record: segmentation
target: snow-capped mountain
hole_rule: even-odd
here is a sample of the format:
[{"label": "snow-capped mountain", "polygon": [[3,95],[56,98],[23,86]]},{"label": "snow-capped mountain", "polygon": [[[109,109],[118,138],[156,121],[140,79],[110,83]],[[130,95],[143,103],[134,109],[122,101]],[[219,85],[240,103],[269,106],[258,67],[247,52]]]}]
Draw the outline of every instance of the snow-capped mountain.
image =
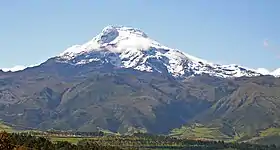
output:
[{"label": "snow-capped mountain", "polygon": [[[208,74],[212,76],[225,77],[257,76],[262,75],[271,75],[276,77],[280,77],[280,68],[273,71],[270,71],[264,68],[252,69],[233,64],[227,65],[215,64],[188,54],[176,49],[167,47],[152,39],[144,32],[136,28],[121,26],[108,26],[103,29],[101,33],[86,43],[81,45],[75,45],[67,49],[59,55],[54,57],[57,62],[66,63],[77,66],[91,64],[91,63],[106,64],[111,64],[118,68],[131,68],[142,71],[152,72],[167,73],[175,77],[186,76],[193,76],[203,74]],[[0,71],[5,72],[14,72],[21,71],[29,67],[30,68],[41,65],[39,64],[27,66],[17,66],[10,68],[0,68]]]},{"label": "snow-capped mountain", "polygon": [[100,63],[109,63],[120,68],[131,68],[143,71],[151,72],[168,73],[174,76],[187,76],[203,74],[204,73],[212,76],[225,77],[257,76],[262,74],[257,71],[239,66],[240,65],[226,65],[214,64],[187,54],[179,50],[167,47],[148,37],[149,36],[142,31],[134,28],[121,26],[108,26],[103,29],[101,33],[88,42],[82,45],[75,45],[67,49],[56,58],[57,61],[74,65],[83,65],[96,62]]},{"label": "snow-capped mountain", "polygon": [[[62,63],[67,63],[73,65],[85,65],[93,63],[104,64],[111,64],[118,68],[131,68],[142,71],[152,72],[167,73],[175,77],[188,76],[193,76],[203,74],[208,74],[212,76],[225,77],[233,77],[250,76],[267,75],[280,76],[280,69],[276,69],[275,71],[271,72],[263,68],[253,69],[246,68],[235,64],[227,65],[215,64],[188,54],[176,49],[167,47],[152,39],[144,32],[136,28],[120,26],[108,26],[103,29],[101,33],[86,43],[81,45],[75,45],[67,49],[62,53],[54,58],[56,61]],[[3,68],[3,72],[11,71],[13,72],[25,69],[22,65],[21,67],[9,68]]]}]

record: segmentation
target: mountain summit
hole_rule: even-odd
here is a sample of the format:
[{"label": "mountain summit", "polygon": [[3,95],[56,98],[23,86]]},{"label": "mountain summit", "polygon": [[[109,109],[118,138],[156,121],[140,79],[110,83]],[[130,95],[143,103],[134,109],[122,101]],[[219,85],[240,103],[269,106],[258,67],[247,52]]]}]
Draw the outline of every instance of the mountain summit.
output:
[{"label": "mountain summit", "polygon": [[95,37],[93,39],[82,45],[74,45],[66,50],[57,57],[58,62],[68,63],[72,65],[84,65],[92,63],[108,63],[120,68],[131,68],[142,71],[151,72],[166,73],[176,77],[189,76],[194,76],[204,74],[208,74],[212,76],[225,77],[255,76],[262,75],[256,71],[236,65],[225,65],[213,64],[185,53],[179,50],[167,47],[152,39],[144,32],[136,28],[121,26],[107,26]]},{"label": "mountain summit", "polygon": [[168,48],[161,45],[157,42],[151,39],[143,32],[141,30],[129,27],[119,26],[108,26],[103,29],[101,33],[88,42],[82,45],[75,45],[69,48],[61,54],[59,55],[62,56],[72,56],[77,55],[83,53],[87,53],[93,51],[101,51],[105,49],[105,48],[111,51],[111,52],[120,53],[125,51],[128,49],[147,50],[151,47],[162,48]]}]

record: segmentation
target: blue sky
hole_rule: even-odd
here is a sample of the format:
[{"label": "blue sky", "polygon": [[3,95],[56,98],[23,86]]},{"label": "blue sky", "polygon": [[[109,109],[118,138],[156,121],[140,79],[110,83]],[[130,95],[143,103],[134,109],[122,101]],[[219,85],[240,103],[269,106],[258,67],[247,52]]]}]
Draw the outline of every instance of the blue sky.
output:
[{"label": "blue sky", "polygon": [[230,1],[222,0],[214,0],[210,1],[204,0],[108,0],[91,0],[75,1],[63,0],[30,0],[26,1],[8,0],[0,2],[0,68],[12,67],[18,65],[30,65],[40,63],[48,58],[58,54],[65,50],[66,48],[76,44],[81,44],[91,39],[103,29],[106,25],[122,25],[140,28],[152,38],[167,46],[180,49],[190,54],[210,61],[223,63],[227,64],[232,63],[254,68],[267,68],[271,70],[276,68],[280,68],[280,8],[280,1],[276,0],[234,0]]}]

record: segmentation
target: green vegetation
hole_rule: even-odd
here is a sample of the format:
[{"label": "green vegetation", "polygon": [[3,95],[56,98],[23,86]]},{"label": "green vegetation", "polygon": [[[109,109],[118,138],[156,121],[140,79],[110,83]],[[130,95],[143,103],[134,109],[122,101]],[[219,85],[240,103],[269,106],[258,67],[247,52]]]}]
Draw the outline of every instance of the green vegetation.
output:
[{"label": "green vegetation", "polygon": [[274,145],[267,146],[265,145],[259,145],[240,143],[225,143],[221,141],[208,141],[179,139],[173,138],[166,136],[156,136],[148,134],[139,133],[131,136],[106,136],[96,137],[89,139],[85,139],[75,142],[75,144],[65,141],[52,141],[47,138],[34,136],[24,133],[14,133],[0,132],[0,150],[27,150],[32,149],[37,150],[94,150],[98,149],[103,150],[121,150],[152,149],[175,149],[198,150],[261,150],[276,150],[280,148]]},{"label": "green vegetation", "polygon": [[85,143],[72,144],[68,142],[64,141],[51,142],[51,141],[43,137],[39,137],[28,135],[30,134],[22,133],[13,133],[1,132],[0,135],[0,149],[3,150],[31,150],[29,149],[36,150],[93,150],[97,149],[108,150],[120,150],[121,148],[114,146],[110,146],[102,145],[95,143],[83,142]]},{"label": "green vegetation", "polygon": [[260,135],[260,137],[272,136],[276,136],[276,135],[280,136],[280,128],[271,127],[273,128],[269,128],[265,130],[261,131],[259,135]]},{"label": "green vegetation", "polygon": [[78,142],[82,140],[86,140],[95,139],[94,137],[90,138],[91,137],[67,137],[59,136],[61,137],[57,136],[49,136],[48,138],[53,142],[59,142],[66,141],[73,144],[77,144]]},{"label": "green vegetation", "polygon": [[279,146],[280,146],[280,142],[279,144],[280,138],[280,128],[272,127],[261,131],[255,136],[254,137],[249,139],[249,140],[246,141],[252,143],[265,144],[275,144]]},{"label": "green vegetation", "polygon": [[233,142],[243,142],[261,144],[273,144],[280,145],[278,141],[280,140],[280,128],[273,127],[263,130],[262,129],[259,133],[252,137],[247,135],[246,133],[238,133],[233,136],[228,136],[225,134],[221,132],[221,128],[217,127],[207,127],[203,125],[199,124],[193,124],[195,125],[187,126],[182,126],[181,128],[173,129],[171,132],[170,136],[175,137],[190,139],[199,140],[222,140],[228,143]]},{"label": "green vegetation", "polygon": [[13,128],[9,126],[4,124],[3,122],[0,122],[0,131],[12,132],[16,130],[11,129]]},{"label": "green vegetation", "polygon": [[213,128],[203,126],[203,125],[196,124],[192,126],[183,126],[180,128],[172,130],[170,136],[174,136],[183,138],[192,139],[197,139],[214,140],[227,140],[231,138],[221,132],[219,129],[220,128]]}]

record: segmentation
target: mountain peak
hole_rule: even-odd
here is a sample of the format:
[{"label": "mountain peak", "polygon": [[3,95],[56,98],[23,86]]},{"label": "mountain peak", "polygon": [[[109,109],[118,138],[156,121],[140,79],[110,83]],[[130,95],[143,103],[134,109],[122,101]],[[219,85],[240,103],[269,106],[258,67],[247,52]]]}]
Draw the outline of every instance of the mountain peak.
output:
[{"label": "mountain peak", "polygon": [[[97,51],[103,50],[104,48],[109,49],[114,52],[121,52],[128,49],[132,49],[145,50],[151,47],[164,47],[157,42],[149,38],[146,33],[145,33],[139,29],[125,26],[109,25],[102,29],[101,33],[100,33],[91,40],[86,43],[82,45],[75,45],[67,49],[62,53],[59,55],[62,57],[71,57],[71,58],[77,55],[88,52]],[[114,47],[116,48],[111,48]]]},{"label": "mountain peak", "polygon": [[113,41],[117,38],[119,37],[119,39],[125,39],[133,37],[144,38],[148,38],[147,34],[140,30],[140,29],[130,27],[122,26],[110,25],[106,27],[105,27],[100,34],[96,36],[93,40],[97,42],[99,44],[104,44],[109,43]]},{"label": "mountain peak", "polygon": [[102,30],[101,35],[113,34],[117,35],[115,34],[120,34],[121,31],[123,34],[132,35],[141,36],[145,38],[148,38],[147,34],[145,33],[141,30],[140,29],[126,26],[114,25],[111,25],[107,26]]}]

